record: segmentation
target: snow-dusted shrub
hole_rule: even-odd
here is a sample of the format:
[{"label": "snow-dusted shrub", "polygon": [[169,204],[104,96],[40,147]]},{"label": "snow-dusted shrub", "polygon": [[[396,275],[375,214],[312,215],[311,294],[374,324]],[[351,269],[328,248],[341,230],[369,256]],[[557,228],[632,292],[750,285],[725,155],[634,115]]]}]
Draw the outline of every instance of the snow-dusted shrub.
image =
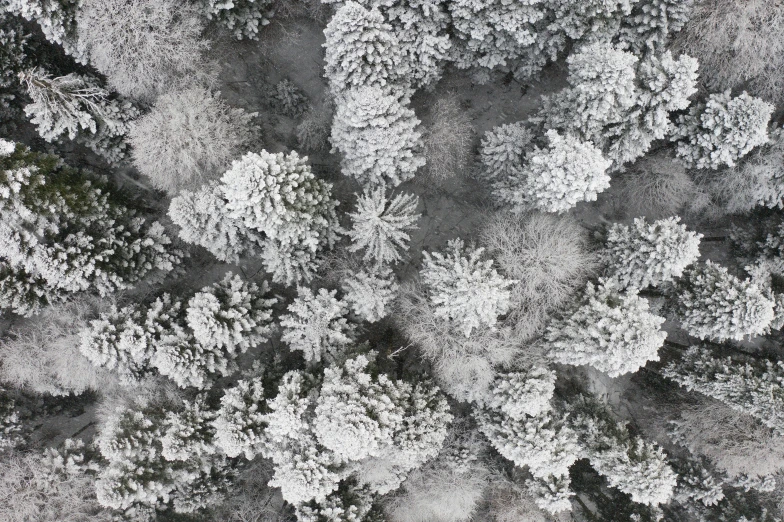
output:
[{"label": "snow-dusted shrub", "polygon": [[84,0],[6,0],[0,8],[29,20],[37,23],[47,40],[62,47],[65,52],[81,63],[87,63],[88,57],[80,45],[76,19],[77,14]]},{"label": "snow-dusted shrub", "polygon": [[[132,405],[118,409],[109,416],[96,437],[96,444],[105,462],[99,471],[95,486],[98,502],[103,506],[132,513],[142,510],[171,508],[175,513],[193,513],[221,500],[220,490],[226,487],[224,458],[205,448],[213,444],[209,421],[210,415],[203,417],[202,405],[197,403],[195,412],[188,412],[188,403],[172,411],[169,405],[154,403],[147,399],[139,399]],[[189,423],[199,431],[183,430]],[[196,413],[195,419],[188,413]],[[181,436],[187,439],[178,441]]]},{"label": "snow-dusted shrub", "polygon": [[777,103],[782,101],[782,78],[779,73],[784,65],[784,13],[776,5],[764,0],[741,2],[734,0],[706,0],[695,2],[690,12],[690,22],[685,25],[676,41],[676,47],[696,57],[701,64],[700,75],[709,88],[719,90],[733,89],[742,86],[753,94]]},{"label": "snow-dusted shrub", "polygon": [[265,392],[262,379],[257,377],[249,380],[241,380],[234,387],[227,389],[221,399],[221,404],[216,417],[213,421],[215,432],[215,443],[227,456],[233,458],[243,454],[248,460],[252,460],[261,451],[260,446],[264,441],[263,434],[265,426],[264,416],[266,412],[265,405]]},{"label": "snow-dusted shrub", "polygon": [[169,246],[170,242],[159,222],[149,223],[116,201],[106,180],[65,166],[58,157],[33,152],[23,146],[0,140],[0,212],[5,217],[0,224],[0,272],[4,272],[0,286],[0,309],[12,309],[23,316],[34,313],[41,305],[59,301],[69,294],[91,290],[103,295],[125,288],[154,273],[170,271],[181,256],[181,252]]},{"label": "snow-dusted shrub", "polygon": [[766,333],[774,316],[774,303],[757,284],[749,280],[741,280],[729,273],[727,269],[710,261],[706,263],[692,266],[684,272],[684,277],[677,283],[675,304],[677,313],[683,327],[689,334],[702,339],[709,339],[721,341],[729,339],[741,340],[749,336],[754,336]]},{"label": "snow-dusted shrub", "polygon": [[61,450],[50,448],[42,452],[10,452],[0,461],[4,472],[0,475],[0,518],[7,522],[110,522],[115,519],[111,511],[102,507],[96,500],[94,484],[97,459],[84,447],[84,443],[68,439]]},{"label": "snow-dusted shrub", "polygon": [[469,160],[471,155],[473,142],[473,127],[467,112],[462,110],[456,97],[439,98],[430,110],[430,122],[424,133],[423,142],[424,147],[423,154],[426,160],[425,173],[435,181],[442,181],[454,176],[463,174],[469,167]]},{"label": "snow-dusted shrub", "polygon": [[625,425],[615,420],[605,408],[588,398],[576,404],[569,417],[569,424],[579,436],[580,443],[593,468],[600,474],[606,477],[610,486],[615,487],[631,496],[632,501],[653,506],[667,503],[672,498],[677,482],[677,475],[670,466],[661,448],[657,445],[630,434]]},{"label": "snow-dusted shrub", "polygon": [[222,0],[200,0],[208,19],[217,19],[229,29],[237,39],[249,38],[254,40],[258,38],[258,34],[260,27],[270,24],[270,19],[274,12],[274,0],[232,0],[228,1]]},{"label": "snow-dusted shrub", "polygon": [[81,0],[82,4],[76,15],[80,46],[89,56],[90,63],[106,76],[110,85],[121,94],[129,97],[148,100],[181,84],[191,83],[205,78],[202,54],[209,44],[201,38],[203,22],[198,6],[192,3],[173,0]]},{"label": "snow-dusted shrub", "polygon": [[349,310],[349,304],[336,298],[337,290],[329,291],[321,287],[316,295],[307,287],[298,287],[298,297],[287,307],[290,313],[281,316],[280,323],[283,330],[282,341],[288,344],[290,349],[303,352],[305,360],[315,362],[335,359],[354,339],[354,325],[347,322],[346,316]]},{"label": "snow-dusted shrub", "polygon": [[643,289],[649,286],[658,286],[682,275],[684,269],[696,261],[699,256],[699,245],[702,234],[687,231],[686,226],[679,223],[679,216],[648,223],[642,218],[635,219],[632,227],[616,223],[609,229],[603,254],[605,262],[609,265],[613,280],[620,288],[633,287]]},{"label": "snow-dusted shrub", "polygon": [[519,215],[500,213],[493,216],[481,233],[480,240],[497,263],[502,273],[516,281],[511,288],[510,316],[514,317],[541,318],[548,312],[562,305],[570,299],[594,268],[595,260],[589,249],[587,233],[577,222],[568,217],[542,213]]},{"label": "snow-dusted shrub", "polygon": [[710,350],[701,346],[692,346],[683,356],[681,360],[670,363],[664,370],[664,375],[690,390],[696,391],[723,402],[734,410],[757,418],[769,427],[780,430],[784,425],[784,418],[782,406],[784,399],[784,389],[781,384],[784,379],[784,363],[780,361],[752,360],[745,362],[734,360],[730,357],[720,358],[713,356]]},{"label": "snow-dusted shrub", "polygon": [[510,288],[516,282],[500,275],[493,267],[493,259],[483,259],[484,248],[472,249],[467,248],[461,239],[448,241],[446,252],[423,253],[423,267],[420,272],[421,279],[437,317],[455,322],[456,327],[468,338],[473,330],[481,325],[494,326],[499,316],[508,313],[510,301]]},{"label": "snow-dusted shrub", "polygon": [[399,287],[392,270],[388,268],[377,271],[369,271],[363,270],[347,275],[340,286],[344,293],[344,300],[350,304],[352,312],[364,320],[371,322],[376,322],[388,315],[391,304],[396,297]]},{"label": "snow-dusted shrub", "polygon": [[670,41],[688,22],[693,4],[693,0],[641,0],[633,4],[630,16],[623,18],[619,39],[637,52],[647,49],[656,50],[666,48]]},{"label": "snow-dusted shrub", "polygon": [[325,75],[329,81],[332,91],[337,94],[346,89],[370,86],[383,86],[396,83],[407,74],[403,62],[403,51],[390,25],[384,22],[382,14],[376,8],[366,9],[358,3],[349,0],[340,7],[325,28],[324,33],[326,38]]},{"label": "snow-dusted shrub", "polygon": [[331,130],[332,114],[332,109],[328,106],[323,106],[317,109],[312,108],[306,112],[297,126],[296,131],[297,142],[301,150],[308,152],[315,152],[328,150],[330,148],[329,139]]},{"label": "snow-dusted shrub", "polygon": [[224,172],[231,161],[242,154],[252,138],[251,120],[256,113],[246,113],[243,109],[232,108],[220,99],[218,95],[200,87],[194,87],[181,91],[166,93],[157,98],[150,111],[132,124],[129,136],[134,164],[143,175],[147,176],[154,187],[175,195],[181,188],[194,188]]},{"label": "snow-dusted shrub", "polygon": [[500,125],[486,132],[481,141],[479,150],[482,167],[482,175],[491,181],[495,182],[519,175],[523,168],[523,162],[526,150],[533,138],[533,133],[526,127],[524,122]]},{"label": "snow-dusted shrub", "polygon": [[[284,376],[275,398],[267,403],[268,413],[263,418],[265,443],[261,445],[262,455],[274,461],[275,473],[270,485],[280,487],[285,500],[298,507],[329,506],[329,496],[338,490],[342,481],[354,475],[360,478],[362,488],[382,494],[396,489],[409,472],[436,456],[442,445],[452,418],[446,402],[436,389],[426,384],[411,385],[402,381],[394,381],[382,374],[375,376],[371,374],[367,357],[359,356],[345,362],[342,367],[327,367],[320,385],[304,372],[290,372]],[[375,468],[374,474],[364,472]]]},{"label": "snow-dusted shrub", "polygon": [[351,252],[364,251],[364,261],[371,261],[378,267],[401,261],[403,253],[408,250],[409,232],[417,228],[416,223],[421,214],[415,212],[420,199],[416,195],[401,193],[390,199],[386,195],[386,189],[383,185],[378,187],[366,188],[358,198],[356,211],[349,214],[353,227],[346,232],[353,242],[348,248]]},{"label": "snow-dusted shrub", "polygon": [[589,283],[577,308],[565,317],[548,325],[544,340],[550,349],[549,356],[559,363],[577,365],[588,364],[612,377],[636,371],[650,361],[659,360],[658,351],[668,334],[660,329],[665,319],[650,313],[647,300],[638,296],[635,287],[621,292],[611,281],[605,281],[597,287]]},{"label": "snow-dusted shrub", "polygon": [[556,376],[553,371],[542,367],[534,367],[527,371],[502,373],[497,376],[486,397],[482,401],[483,405],[512,419],[519,420],[529,416],[535,417],[547,412],[551,409],[550,401],[554,393]]},{"label": "snow-dusted shrub", "polygon": [[409,284],[402,286],[393,316],[412,343],[418,347],[422,356],[433,363],[433,371],[439,384],[447,393],[461,401],[473,400],[484,395],[492,383],[496,373],[495,367],[508,364],[520,353],[521,341],[511,327],[498,326],[494,329],[483,325],[472,331],[470,337],[466,338],[461,329],[455,327],[454,323],[436,315],[435,307],[420,286]]},{"label": "snow-dusted shrub", "polygon": [[575,134],[584,141],[589,141],[602,150],[615,169],[644,155],[654,140],[665,138],[670,129],[669,113],[689,107],[689,97],[696,92],[697,61],[684,55],[675,60],[668,51],[658,56],[651,54],[640,61],[635,55],[606,42],[597,42],[585,46],[568,58],[570,86],[545,99],[540,114],[547,128]]},{"label": "snow-dusted shrub", "polygon": [[223,261],[238,261],[243,254],[252,253],[260,248],[262,240],[259,234],[253,233],[245,227],[243,223],[228,216],[221,186],[217,181],[211,181],[195,191],[185,190],[171,200],[168,213],[173,222],[180,227],[178,235],[183,241],[204,247],[213,255]]},{"label": "snow-dusted shrub", "polygon": [[116,380],[106,371],[95,367],[79,350],[79,333],[102,307],[101,303],[88,298],[81,300],[76,300],[46,308],[38,319],[15,327],[0,344],[0,380],[14,386],[27,388],[37,393],[61,396],[72,394],[79,395],[88,390],[110,390]]},{"label": "snow-dusted shrub", "polygon": [[731,97],[729,90],[723,93],[710,95],[706,102],[693,105],[688,115],[680,116],[670,139],[677,142],[677,155],[694,168],[704,168],[717,169],[723,165],[734,166],[738,160],[755,148],[768,142],[767,126],[774,108],[771,104],[749,95],[745,91],[737,97]]},{"label": "snow-dusted shrub", "polygon": [[508,206],[514,212],[524,212],[533,208],[548,212],[565,212],[581,201],[595,201],[598,194],[608,188],[610,179],[606,172],[611,164],[593,144],[571,135],[562,136],[554,130],[549,130],[546,134],[549,144],[547,149],[536,148],[526,157],[526,164],[522,170],[512,172],[509,177],[499,180],[494,186],[493,195],[504,205]]},{"label": "snow-dusted shrub", "polygon": [[667,155],[651,155],[640,159],[630,166],[626,170],[617,180],[618,184],[619,202],[623,207],[627,215],[643,216],[654,220],[678,215],[684,207],[692,204],[697,193],[697,188],[682,162]]},{"label": "snow-dusted shrub", "polygon": [[32,102],[23,109],[43,139],[50,143],[67,135],[68,139],[81,141],[97,153],[103,155],[108,161],[116,163],[125,158],[127,145],[124,140],[131,127],[130,121],[140,116],[139,110],[129,102],[110,98],[110,93],[99,85],[95,78],[74,73],[58,77],[54,77],[39,68],[20,73],[20,78]]},{"label": "snow-dusted shrub", "polygon": [[420,122],[413,111],[407,106],[409,101],[407,92],[399,88],[386,88],[378,86],[361,86],[344,91],[339,97],[330,137],[334,152],[341,152],[341,171],[364,185],[387,183],[395,186],[412,178],[417,170],[425,164],[425,160],[419,155],[423,146],[421,135],[417,128]]}]

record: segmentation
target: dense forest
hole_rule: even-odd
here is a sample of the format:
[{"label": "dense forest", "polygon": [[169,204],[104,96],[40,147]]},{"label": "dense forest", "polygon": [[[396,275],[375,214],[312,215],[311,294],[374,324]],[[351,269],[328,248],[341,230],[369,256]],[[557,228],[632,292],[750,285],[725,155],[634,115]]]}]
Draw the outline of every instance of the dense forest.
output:
[{"label": "dense forest", "polygon": [[781,522],[784,518],[784,6],[781,0],[0,0],[0,522]]}]

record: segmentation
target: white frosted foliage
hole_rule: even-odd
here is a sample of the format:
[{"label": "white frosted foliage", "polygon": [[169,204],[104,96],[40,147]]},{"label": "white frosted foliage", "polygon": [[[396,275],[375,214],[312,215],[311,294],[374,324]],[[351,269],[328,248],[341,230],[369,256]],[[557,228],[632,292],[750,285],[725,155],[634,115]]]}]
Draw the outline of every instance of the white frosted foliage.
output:
[{"label": "white frosted foliage", "polygon": [[396,297],[399,287],[394,275],[390,269],[383,269],[379,271],[369,271],[363,270],[346,276],[341,286],[344,293],[344,300],[350,304],[352,312],[368,322],[376,322],[388,315],[391,304]]}]

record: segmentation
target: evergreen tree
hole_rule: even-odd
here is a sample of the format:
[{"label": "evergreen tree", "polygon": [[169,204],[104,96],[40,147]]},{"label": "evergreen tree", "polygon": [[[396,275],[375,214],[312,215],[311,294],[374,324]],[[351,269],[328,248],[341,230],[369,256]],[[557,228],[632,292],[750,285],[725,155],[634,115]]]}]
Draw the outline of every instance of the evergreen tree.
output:
[{"label": "evergreen tree", "polygon": [[663,371],[664,375],[690,390],[696,391],[723,402],[736,411],[755,417],[768,426],[777,430],[784,428],[784,390],[781,385],[784,380],[784,361],[757,360],[739,361],[731,357],[721,358],[715,357],[705,346],[693,346],[686,351],[681,359],[670,363]]},{"label": "evergreen tree", "polygon": [[544,340],[550,348],[549,356],[559,363],[577,365],[587,364],[614,377],[637,370],[651,360],[658,360],[658,349],[662,346],[667,334],[659,329],[665,319],[650,313],[646,300],[638,296],[634,287],[620,293],[612,282],[606,281],[597,287],[589,283],[577,308],[569,315],[548,325]]},{"label": "evergreen tree", "polygon": [[521,176],[526,150],[533,138],[533,133],[526,127],[524,122],[500,125],[486,132],[480,143],[480,159],[483,169],[482,174],[491,181],[495,182]]},{"label": "evergreen tree", "polygon": [[308,287],[299,287],[298,296],[288,308],[290,313],[282,316],[280,322],[283,332],[281,339],[288,344],[291,350],[302,351],[306,361],[319,363],[324,359],[333,361],[354,339],[354,325],[347,322],[346,318],[349,308],[347,303],[336,298],[336,290],[331,291],[321,288],[316,295]]},{"label": "evergreen tree", "polygon": [[623,18],[619,37],[622,43],[629,45],[637,53],[646,49],[659,50],[665,48],[674,35],[678,33],[688,21],[693,2],[693,0],[640,0],[633,4],[630,16]]},{"label": "evergreen tree", "polygon": [[467,338],[471,335],[472,330],[482,325],[495,326],[499,315],[507,314],[510,303],[510,287],[516,282],[500,276],[494,268],[492,259],[483,260],[484,248],[467,249],[462,240],[456,239],[448,242],[446,254],[424,252],[423,266],[420,275],[436,316],[454,322]]},{"label": "evergreen tree", "polygon": [[63,165],[58,158],[33,152],[26,148],[3,140],[0,144],[0,211],[4,217],[0,227],[0,272],[4,274],[0,307],[25,315],[33,313],[42,305],[60,300],[70,293],[94,290],[102,295],[126,288],[156,271],[169,272],[182,256],[179,251],[169,247],[170,241],[159,222],[149,223],[116,201],[105,181]]},{"label": "evergreen tree", "polygon": [[608,188],[610,179],[606,172],[611,164],[593,144],[570,135],[562,136],[553,130],[549,130],[546,135],[550,146],[546,149],[535,148],[526,158],[527,164],[521,169],[513,169],[509,176],[496,182],[493,187],[493,194],[503,204],[509,206],[511,211],[518,213],[527,211],[533,208],[549,212],[565,212],[581,201],[595,201],[598,194]]},{"label": "evergreen tree", "polygon": [[265,389],[261,376],[247,380],[241,380],[233,387],[225,391],[221,401],[221,405],[216,417],[212,422],[216,433],[215,438],[216,445],[230,458],[234,458],[242,454],[250,461],[261,452],[261,445],[265,440],[263,436],[265,425],[264,415],[267,411],[265,407]]},{"label": "evergreen tree", "polygon": [[738,160],[747,154],[754,148],[768,142],[767,126],[774,108],[771,104],[749,95],[745,91],[737,97],[731,97],[729,90],[723,93],[710,95],[706,102],[693,105],[688,114],[680,117],[670,139],[677,142],[677,155],[694,168],[717,169],[723,165],[734,166]]},{"label": "evergreen tree", "polygon": [[382,86],[404,79],[408,73],[403,66],[403,51],[390,25],[384,22],[382,14],[376,8],[366,9],[358,3],[349,0],[339,8],[324,30],[326,38],[325,75],[330,82],[333,92],[338,93],[346,89],[377,85]]},{"label": "evergreen tree", "polygon": [[631,227],[616,223],[609,229],[603,257],[609,266],[613,281],[621,288],[634,287],[641,289],[651,286],[658,286],[682,275],[684,269],[696,261],[699,256],[699,244],[702,234],[687,231],[685,225],[679,224],[680,218],[674,217],[647,224],[643,218],[635,219]]},{"label": "evergreen tree", "polygon": [[59,139],[66,135],[71,140],[78,139],[111,162],[117,163],[125,158],[127,146],[124,140],[130,129],[130,121],[140,116],[139,110],[129,102],[111,98],[109,92],[101,87],[95,78],[74,73],[55,78],[41,69],[35,69],[19,74],[32,103],[25,106],[25,112],[36,127],[39,134],[48,142]]},{"label": "evergreen tree", "polygon": [[677,284],[675,295],[675,308],[682,325],[690,334],[701,339],[707,338],[719,341],[730,339],[741,340],[748,336],[761,335],[768,331],[769,326],[774,317],[774,302],[751,280],[741,280],[730,274],[726,268],[708,261],[704,264],[695,265],[686,270],[683,277]]},{"label": "evergreen tree", "polygon": [[409,231],[416,229],[416,223],[420,215],[415,212],[419,201],[417,195],[401,193],[390,200],[386,195],[386,187],[381,186],[365,189],[358,199],[356,212],[349,214],[353,224],[347,234],[353,242],[348,248],[351,252],[364,251],[364,260],[374,262],[375,266],[379,267],[402,260],[402,252],[408,250]]},{"label": "evergreen tree", "polygon": [[218,20],[230,30],[237,39],[246,38],[256,40],[260,28],[269,24],[271,18],[274,13],[272,0],[232,0],[228,2],[224,0],[200,0],[208,18]]},{"label": "evergreen tree", "polygon": [[344,174],[354,178],[364,185],[388,182],[393,187],[412,178],[418,168],[424,165],[426,161],[419,155],[423,145],[420,132],[416,130],[420,122],[412,110],[406,106],[409,102],[407,91],[377,86],[362,86],[347,90],[337,99],[337,108],[332,128],[331,139],[333,151],[342,153],[341,169]]},{"label": "evergreen tree", "polygon": [[541,367],[534,367],[526,371],[502,373],[497,375],[487,397],[482,401],[484,406],[508,417],[517,420],[524,419],[528,416],[535,417],[545,413],[551,409],[550,401],[554,395],[556,375],[554,371]]},{"label": "evergreen tree", "polygon": [[375,271],[362,270],[356,273],[348,275],[341,285],[344,295],[344,300],[350,304],[352,312],[364,320],[370,322],[376,322],[388,315],[391,304],[396,297],[399,287],[390,268],[382,269]]},{"label": "evergreen tree", "polygon": [[78,34],[76,20],[76,14],[81,5],[81,0],[5,0],[3,7],[12,13],[21,16],[27,20],[37,22],[47,40],[55,44],[61,45],[64,51],[73,57],[76,61],[87,64],[87,55],[78,43]]}]

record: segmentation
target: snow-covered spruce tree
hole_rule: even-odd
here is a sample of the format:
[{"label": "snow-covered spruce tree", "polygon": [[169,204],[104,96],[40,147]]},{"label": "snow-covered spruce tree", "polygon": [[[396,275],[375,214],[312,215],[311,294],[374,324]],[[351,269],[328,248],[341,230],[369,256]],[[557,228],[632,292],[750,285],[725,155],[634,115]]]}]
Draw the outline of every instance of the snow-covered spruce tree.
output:
[{"label": "snow-covered spruce tree", "polygon": [[634,55],[606,42],[597,42],[586,46],[568,57],[570,86],[545,99],[540,113],[546,128],[559,130],[575,134],[585,141],[590,141],[603,151],[615,169],[644,155],[654,140],[665,138],[670,129],[669,113],[685,109],[690,105],[688,98],[696,92],[697,61],[685,55],[675,60],[668,51],[660,55],[649,55],[641,61]]},{"label": "snow-covered spruce tree", "polygon": [[694,0],[641,0],[633,4],[630,16],[624,17],[621,22],[619,38],[622,43],[631,47],[637,54],[646,49],[657,51],[666,48],[670,41],[684,26],[688,21]]},{"label": "snow-covered spruce tree", "polygon": [[[440,0],[356,0],[367,9],[376,9],[380,11],[385,22],[390,25],[402,53],[401,68],[407,74],[399,80],[409,83],[415,88],[426,87],[433,84],[441,77],[445,65],[451,58],[452,43],[448,32],[450,28],[450,18],[447,8],[448,1]],[[321,0],[325,4],[346,5],[346,0]]]},{"label": "snow-covered spruce tree", "polygon": [[60,300],[68,294],[85,291],[96,291],[102,295],[126,288],[156,271],[164,273],[171,270],[183,254],[169,246],[170,242],[159,222],[149,223],[115,200],[107,181],[66,166],[57,157],[33,152],[23,146],[0,140],[0,212],[5,217],[0,224],[0,271],[3,275],[0,285],[0,309],[10,309],[22,315],[34,313],[42,305]]},{"label": "snow-covered spruce tree", "polygon": [[592,466],[598,473],[606,477],[610,486],[615,487],[631,496],[632,501],[653,506],[666,503],[672,498],[677,482],[677,475],[670,466],[661,448],[657,445],[630,434],[625,425],[615,420],[605,408],[594,400],[582,396],[576,404],[570,405],[569,425],[578,435],[579,442]]},{"label": "snow-covered spruce tree", "polygon": [[578,365],[588,364],[612,377],[636,371],[650,361],[658,360],[658,349],[662,346],[667,334],[659,329],[665,319],[649,312],[647,300],[638,296],[635,287],[620,292],[612,281],[604,281],[598,287],[588,282],[584,294],[575,310],[561,319],[553,321],[547,328],[544,341],[550,349],[549,355],[554,361],[565,364]]},{"label": "snow-covered spruce tree", "polygon": [[341,288],[344,294],[344,300],[350,305],[352,312],[364,320],[370,322],[376,322],[388,315],[390,310],[391,304],[395,299],[399,290],[399,286],[391,269],[387,268],[382,268],[378,270],[369,271],[364,269],[346,276],[341,284]]},{"label": "snow-covered spruce tree", "polygon": [[529,416],[535,417],[547,412],[551,409],[550,401],[554,394],[556,375],[552,370],[538,366],[525,371],[501,373],[497,375],[486,397],[482,398],[480,402],[483,406],[513,419],[519,420]]},{"label": "snow-covered spruce tree", "polygon": [[499,316],[508,313],[510,301],[510,288],[515,282],[500,275],[493,267],[493,259],[484,259],[484,248],[468,249],[460,238],[448,242],[446,252],[423,253],[423,267],[419,273],[436,316],[454,322],[455,326],[468,338],[473,329],[484,325],[494,327]]},{"label": "snow-covered spruce tree", "polygon": [[407,76],[407,72],[403,67],[403,51],[390,25],[384,22],[382,14],[376,8],[366,9],[358,3],[350,1],[338,9],[324,30],[326,41],[323,45],[326,49],[325,62],[325,76],[329,80],[332,91],[337,94],[346,89],[375,85],[384,86],[397,83]]},{"label": "snow-covered spruce tree", "polygon": [[423,146],[421,133],[416,129],[420,122],[413,111],[407,106],[409,102],[407,91],[400,88],[375,86],[362,86],[346,90],[338,99],[330,138],[334,152],[341,152],[341,169],[344,174],[354,178],[364,185],[388,183],[393,187],[412,178],[417,169],[426,164],[420,153]]},{"label": "snow-covered spruce tree", "polygon": [[768,142],[767,126],[774,108],[771,104],[749,95],[745,91],[737,97],[732,97],[729,90],[723,93],[713,94],[708,97],[707,101],[693,105],[688,115],[681,116],[674,127],[670,140],[677,142],[677,155],[694,168],[717,169],[723,165],[734,166],[738,160],[755,148]]},{"label": "snow-covered spruce tree", "polygon": [[2,16],[2,7],[0,7],[0,111],[4,113],[3,119],[9,118],[9,114],[17,113],[17,107],[15,102],[21,93],[18,74],[30,68],[36,54],[34,45],[22,21],[10,16]]},{"label": "snow-covered spruce tree", "polygon": [[606,172],[611,165],[611,161],[605,159],[601,151],[592,144],[572,135],[563,136],[554,130],[549,130],[546,134],[549,144],[547,149],[535,148],[526,159],[527,163],[522,170],[513,169],[508,177],[500,179],[493,186],[493,196],[513,212],[518,213],[534,209],[550,212],[565,212],[581,201],[595,201],[598,194],[608,188],[610,179]]},{"label": "snow-covered spruce tree", "polygon": [[774,317],[774,303],[757,284],[749,280],[741,280],[729,273],[727,269],[710,261],[692,266],[686,270],[676,286],[674,302],[679,320],[688,333],[698,338],[722,341],[730,339],[741,340],[749,336],[761,335],[767,332],[770,324]]},{"label": "snow-covered spruce tree", "polygon": [[208,48],[208,42],[201,38],[203,19],[198,5],[194,2],[182,2],[178,0],[80,0],[81,7],[76,14],[80,49],[89,55],[89,62],[106,77],[110,86],[124,96],[150,101],[158,95],[184,84],[192,85],[196,82],[206,80],[208,75],[204,67],[202,52]]},{"label": "snow-covered spruce tree", "polygon": [[288,306],[289,314],[281,315],[280,322],[283,332],[281,340],[289,345],[290,350],[301,351],[306,361],[318,363],[324,359],[329,362],[339,356],[354,339],[354,325],[347,322],[346,318],[350,306],[344,301],[336,298],[337,290],[329,291],[321,287],[316,295],[307,287],[298,287],[298,297]]},{"label": "snow-covered spruce tree", "polygon": [[212,422],[215,432],[215,443],[228,457],[233,458],[243,454],[247,460],[252,460],[261,450],[261,445],[265,440],[263,436],[265,425],[264,415],[268,412],[265,407],[266,395],[262,376],[246,380],[240,380],[234,387],[227,389],[221,399],[221,404],[216,417]]},{"label": "snow-covered spruce tree", "polygon": [[270,19],[274,13],[273,6],[274,0],[233,0],[229,1],[221,0],[200,0],[208,19],[217,19],[229,29],[237,39],[247,38],[257,40],[260,27],[270,24]]},{"label": "snow-covered spruce tree", "polygon": [[268,413],[263,417],[265,443],[261,445],[262,456],[273,461],[275,473],[270,485],[280,487],[285,500],[296,506],[314,508],[327,504],[329,495],[338,490],[342,482],[352,476],[360,487],[374,493],[386,493],[397,488],[409,472],[436,456],[447,435],[447,428],[452,419],[447,403],[436,389],[425,383],[415,385],[391,380],[383,374],[375,376],[365,355],[345,361],[343,367],[326,367],[320,384],[304,372],[290,372],[284,376],[275,398],[267,403]]},{"label": "snow-covered spruce tree", "polygon": [[401,193],[390,199],[386,195],[386,187],[382,186],[366,188],[358,198],[356,211],[348,214],[352,221],[352,228],[346,232],[353,242],[348,248],[351,252],[364,251],[364,261],[371,261],[378,267],[401,261],[403,253],[408,250],[409,232],[417,228],[416,223],[421,215],[415,212],[420,199],[414,194]]},{"label": "snow-covered spruce tree", "polygon": [[95,485],[99,504],[133,515],[141,511],[173,509],[175,513],[193,513],[221,500],[221,490],[227,486],[225,459],[213,451],[213,435],[209,422],[211,416],[200,403],[180,405],[159,404],[143,397],[127,407],[120,407],[109,416],[96,437],[96,443],[106,463],[100,470]]},{"label": "snow-covered spruce tree", "polygon": [[613,224],[608,231],[605,250],[602,255],[609,268],[612,280],[621,288],[634,287],[641,289],[651,286],[658,286],[682,275],[684,269],[696,261],[699,256],[699,245],[702,234],[687,231],[686,226],[679,223],[679,216],[656,221],[649,224],[642,218],[635,219],[632,227],[617,223]]},{"label": "snow-covered spruce tree", "polygon": [[38,24],[47,40],[55,44],[61,45],[64,51],[80,63],[87,63],[88,56],[84,52],[78,41],[76,18],[77,13],[81,6],[83,0],[5,0],[0,7],[0,11],[4,8],[9,12],[20,16],[30,21],[34,21]]},{"label": "snow-covered spruce tree", "polygon": [[663,372],[664,375],[690,390],[696,391],[723,402],[734,410],[757,418],[769,427],[780,430],[784,427],[784,389],[781,384],[784,380],[784,362],[754,359],[742,360],[735,360],[731,357],[723,358],[715,357],[708,348],[701,346],[693,346],[683,354],[682,358],[667,365]]},{"label": "snow-covered spruce tree", "polygon": [[175,195],[180,189],[196,187],[224,172],[232,160],[240,156],[252,140],[251,120],[257,113],[246,113],[242,108],[232,108],[219,98],[219,93],[212,93],[202,87],[194,87],[181,91],[166,93],[157,98],[150,111],[133,124],[129,134],[134,164],[143,175],[147,176],[154,187]]},{"label": "snow-covered spruce tree", "polygon": [[238,276],[228,273],[222,281],[204,288],[190,299],[185,307],[184,320],[162,335],[160,342],[155,344],[155,351],[149,362],[160,374],[170,378],[181,387],[193,386],[200,389],[208,388],[212,377],[216,375],[228,376],[236,371],[235,358],[249,349],[266,341],[271,331],[272,320],[270,307],[276,303],[277,299],[263,297],[269,290],[265,281],[260,288],[254,283],[247,283]]},{"label": "snow-covered spruce tree", "polygon": [[248,153],[239,160],[235,160],[221,179],[221,184],[227,217],[242,223],[244,227],[256,234],[263,234],[262,257],[265,267],[272,275],[273,281],[288,284],[311,277],[316,254],[321,248],[333,246],[339,231],[335,209],[338,203],[331,197],[331,185],[316,178],[307,163],[307,157],[301,157],[294,151],[286,155],[282,153],[272,154],[266,151],[258,153]]},{"label": "snow-covered spruce tree", "polygon": [[20,78],[33,102],[25,106],[24,111],[36,127],[38,132],[48,143],[66,136],[70,139],[77,139],[112,163],[117,163],[125,158],[127,146],[124,140],[130,129],[130,121],[138,117],[140,112],[134,105],[127,101],[110,97],[110,93],[99,85],[96,78],[72,73],[65,76],[53,77],[41,69],[34,69],[20,74]]},{"label": "snow-covered spruce tree", "polygon": [[479,150],[483,176],[493,182],[506,179],[515,176],[519,176],[523,169],[526,150],[533,138],[533,132],[527,128],[524,122],[500,125],[486,132],[481,141]]},{"label": "snow-covered spruce tree", "polygon": [[258,253],[263,242],[261,234],[252,232],[240,221],[228,217],[222,186],[216,181],[210,181],[195,191],[185,190],[171,200],[168,213],[173,222],[180,227],[178,234],[183,241],[204,247],[213,255],[222,261],[237,262],[242,255]]},{"label": "snow-covered spruce tree", "polygon": [[485,78],[491,70],[514,71],[518,77],[527,77],[537,72],[550,59],[554,59],[558,47],[563,44],[556,37],[549,41],[537,38],[546,14],[546,6],[537,1],[509,2],[502,0],[456,0],[447,2],[455,38],[453,42],[455,61],[458,68],[467,69],[478,67],[483,71]]}]

